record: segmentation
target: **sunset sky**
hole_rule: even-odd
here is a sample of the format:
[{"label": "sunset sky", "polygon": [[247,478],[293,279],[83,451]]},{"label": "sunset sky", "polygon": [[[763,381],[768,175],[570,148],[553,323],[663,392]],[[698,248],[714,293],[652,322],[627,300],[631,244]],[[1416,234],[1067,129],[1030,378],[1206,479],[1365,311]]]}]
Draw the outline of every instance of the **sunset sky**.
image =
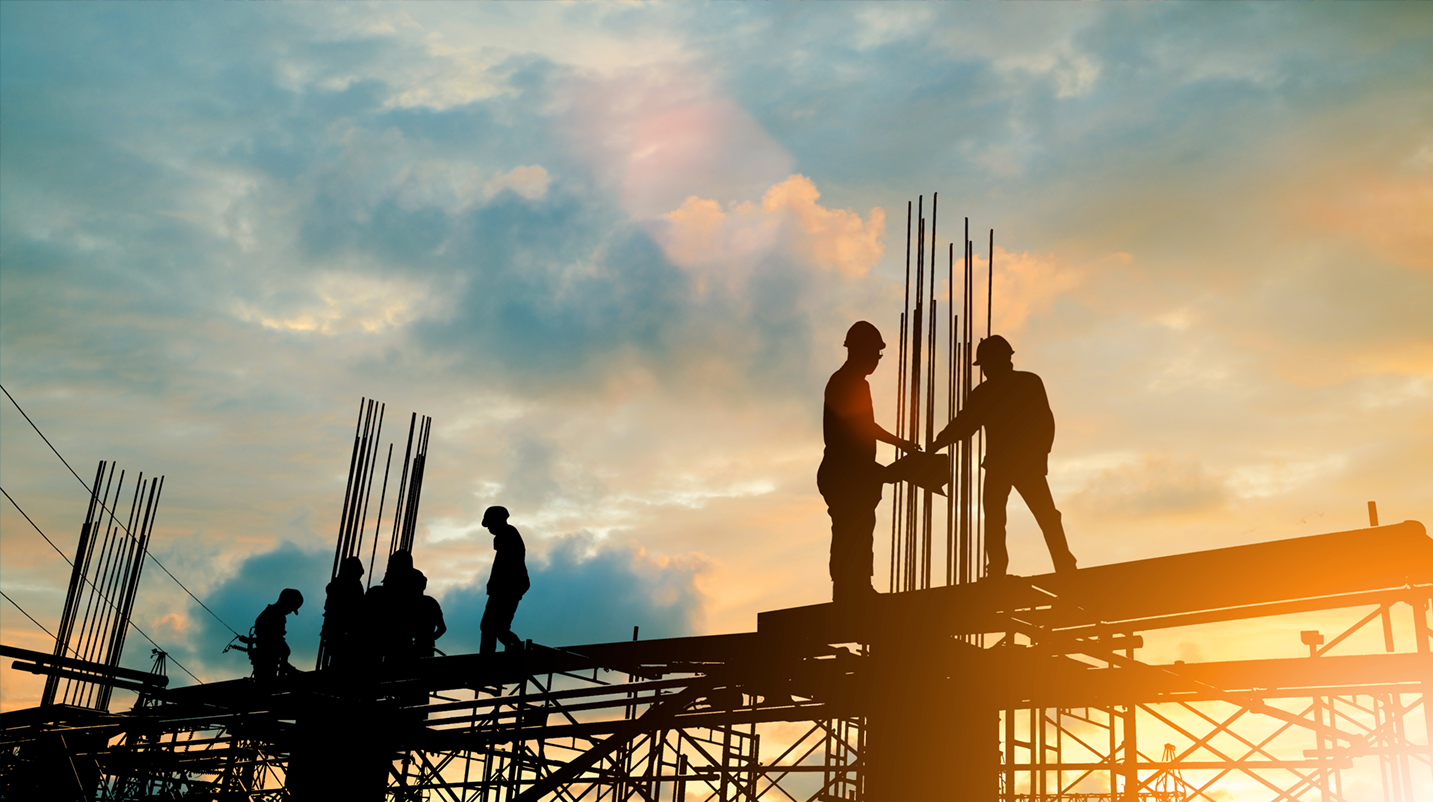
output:
[{"label": "sunset sky", "polygon": [[[289,630],[298,666],[311,667],[360,397],[388,403],[384,441],[402,438],[410,411],[434,417],[415,559],[448,614],[447,652],[475,651],[492,538],[478,525],[486,505],[505,504],[526,541],[534,585],[513,623],[521,637],[557,644],[754,629],[758,611],[828,601],[828,519],[817,489],[822,385],[842,361],[845,328],[867,318],[894,344],[902,299],[906,202],[939,191],[943,243],[968,215],[983,264],[986,231],[995,229],[994,330],[1013,342],[1015,366],[1043,377],[1058,424],[1049,477],[1076,556],[1088,565],[1363,527],[1373,499],[1383,522],[1433,519],[1433,9],[1425,4],[918,4],[309,4],[213,5],[0,3],[0,382],[86,480],[102,458],[165,480],[153,553],[239,632],[287,585],[308,598]],[[0,485],[64,551],[74,551],[88,495],[7,399],[0,399]],[[134,621],[204,681],[248,675],[243,655],[219,653],[232,634],[151,564],[140,590]],[[0,589],[53,631],[70,570],[7,500],[0,503]],[[1032,519],[1012,500],[1011,572],[1046,573],[1051,564]],[[54,643],[8,602],[0,603],[0,642],[48,651]],[[0,668],[0,710],[35,705],[41,681]],[[894,425],[895,358],[871,377],[879,422]],[[1220,655],[1191,639],[1144,659]],[[150,644],[132,634],[123,664],[147,669]],[[1281,657],[1307,653],[1293,632],[1272,638]]]}]

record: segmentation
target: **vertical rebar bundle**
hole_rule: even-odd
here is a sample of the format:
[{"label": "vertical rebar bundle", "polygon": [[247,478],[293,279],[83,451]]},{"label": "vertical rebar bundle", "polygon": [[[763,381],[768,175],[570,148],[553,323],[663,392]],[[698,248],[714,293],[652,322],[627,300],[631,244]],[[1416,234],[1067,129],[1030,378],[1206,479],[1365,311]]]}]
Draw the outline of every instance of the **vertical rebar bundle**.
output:
[{"label": "vertical rebar bundle", "polygon": [[[412,552],[418,511],[432,419],[414,412],[410,418],[410,427],[405,455],[405,465],[397,504],[398,516],[395,520],[389,553],[399,550]],[[414,446],[416,432],[416,452]]]},{"label": "vertical rebar bundle", "polygon": [[[387,405],[372,399],[361,399],[330,580],[336,578],[342,561],[349,557],[362,557],[366,526],[381,445],[381,433]],[[402,548],[412,552],[431,422],[431,418],[412,413],[408,437],[388,554]],[[394,444],[389,442],[373,533],[371,537],[366,575],[370,586],[381,528]],[[316,668],[324,668],[329,664],[331,656],[321,640]]]},{"label": "vertical rebar bundle", "polygon": [[337,576],[340,563],[347,557],[361,555],[362,543],[381,433],[386,406],[374,400],[365,398],[361,401],[339,529],[338,538],[330,578]]},{"label": "vertical rebar bundle", "polygon": [[[122,496],[125,474],[121,471],[116,481],[114,464],[100,460],[91,490],[91,496],[80,536],[55,645],[55,657],[72,657],[113,667],[120,663],[164,478],[145,480],[141,473],[135,485],[127,518],[121,523],[116,511]],[[51,674],[46,680],[41,705],[65,704],[107,711],[113,687]]]},{"label": "vertical rebar bundle", "polygon": [[[959,286],[956,281],[954,241],[946,248],[948,301],[943,318],[936,297],[938,195],[933,195],[930,219],[925,218],[923,196],[908,205],[905,306],[900,318],[899,363],[897,375],[896,434],[929,447],[941,427],[935,411],[943,405],[947,422],[965,407],[974,385],[984,378],[974,366],[977,304],[974,248],[966,217]],[[901,482],[894,487],[889,582],[892,593],[931,587],[935,565],[944,564],[945,584],[963,584],[979,580],[984,565],[980,467],[984,439],[978,436],[948,446],[951,470],[946,499],[938,500],[932,491]],[[991,333],[993,258],[986,279],[986,337]],[[936,532],[942,524],[945,532],[942,555]],[[988,244],[993,255],[993,229]]]}]

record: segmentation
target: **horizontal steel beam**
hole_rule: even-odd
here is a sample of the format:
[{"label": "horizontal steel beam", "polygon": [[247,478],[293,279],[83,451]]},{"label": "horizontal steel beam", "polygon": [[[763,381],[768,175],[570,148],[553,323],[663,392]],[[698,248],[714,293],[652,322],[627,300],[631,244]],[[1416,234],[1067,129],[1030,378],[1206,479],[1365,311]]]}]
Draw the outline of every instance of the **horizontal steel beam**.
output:
[{"label": "horizontal steel beam", "polygon": [[123,678],[149,686],[162,688],[168,685],[168,678],[161,675],[68,657],[58,657],[52,654],[19,648],[0,644],[0,656],[27,660],[40,665],[49,665],[72,669],[90,674]]}]

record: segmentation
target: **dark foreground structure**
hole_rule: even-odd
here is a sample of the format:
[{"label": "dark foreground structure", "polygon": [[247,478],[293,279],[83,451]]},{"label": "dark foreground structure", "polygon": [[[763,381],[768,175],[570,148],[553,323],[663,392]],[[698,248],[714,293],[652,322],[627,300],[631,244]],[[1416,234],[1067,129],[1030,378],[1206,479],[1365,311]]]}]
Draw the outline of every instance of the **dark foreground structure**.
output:
[{"label": "dark foreground structure", "polygon": [[[883,594],[858,611],[827,604],[764,613],[755,632],[417,659],[361,677],[326,668],[262,683],[249,679],[171,689],[161,676],[3,647],[19,668],[142,692],[141,703],[126,713],[55,704],[0,716],[3,799],[406,800],[758,800],[1211,800],[1232,788],[1239,800],[1428,799],[1433,719],[1425,708],[1433,673],[1428,607],[1433,595],[1433,541],[1417,521],[1387,526],[1080,569],[1073,577],[1050,575]],[[1145,637],[1188,625],[1209,633],[1273,615],[1347,609],[1351,627],[1339,633],[1301,632],[1309,657],[1152,665],[1138,659]],[[1351,769],[1375,784],[1344,788]]]}]

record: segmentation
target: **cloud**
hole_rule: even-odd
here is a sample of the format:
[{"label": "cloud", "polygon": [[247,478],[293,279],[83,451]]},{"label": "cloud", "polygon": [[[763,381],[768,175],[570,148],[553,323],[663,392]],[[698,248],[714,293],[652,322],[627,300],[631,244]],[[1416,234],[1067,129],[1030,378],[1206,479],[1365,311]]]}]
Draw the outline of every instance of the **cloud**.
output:
[{"label": "cloud", "polygon": [[627,71],[609,78],[582,78],[563,89],[571,104],[565,116],[574,151],[582,156],[588,169],[620,196],[622,208],[635,219],[647,219],[666,213],[692,195],[722,199],[748,197],[791,174],[792,158],[750,113],[719,91],[709,76],[681,64]]},{"label": "cloud", "polygon": [[715,281],[734,291],[743,289],[753,269],[779,250],[792,261],[847,278],[863,277],[879,262],[884,252],[885,212],[879,207],[871,209],[865,221],[855,211],[825,208],[818,203],[821,194],[809,178],[795,174],[766,191],[759,206],[748,201],[731,204],[727,211],[716,201],[690,196],[679,208],[662,216],[666,224],[655,228],[656,235],[670,261],[697,274],[697,290],[702,293]]},{"label": "cloud", "polygon": [[1362,177],[1351,180],[1345,185],[1317,195],[1306,202],[1306,220],[1310,227],[1335,230],[1355,239],[1372,253],[1398,264],[1422,270],[1433,270],[1433,227],[1427,224],[1433,217],[1433,171],[1425,169],[1410,175],[1381,177]]},{"label": "cloud", "polygon": [[325,273],[313,280],[311,293],[317,296],[317,302],[299,303],[298,308],[272,313],[260,309],[258,305],[240,300],[234,302],[234,314],[241,320],[259,324],[265,328],[282,331],[316,333],[330,336],[354,332],[377,333],[387,329],[402,327],[441,308],[443,299],[433,297],[428,287],[420,283],[399,279],[386,280],[354,274]]},{"label": "cloud", "polygon": [[[702,632],[705,598],[698,584],[711,567],[710,560],[697,554],[680,557],[658,557],[637,544],[602,541],[585,532],[548,540],[542,557],[534,559],[531,549],[527,560],[532,587],[519,606],[512,628],[520,637],[551,646],[630,640],[633,626],[639,626],[642,638],[680,637]],[[438,646],[448,654],[477,652],[481,636],[479,625],[487,599],[485,572],[473,585],[449,590],[441,599],[449,632]]]},{"label": "cloud", "polygon": [[[994,263],[994,293],[1001,301],[994,307],[993,331],[1011,333],[1022,331],[1029,317],[1046,312],[1058,297],[1079,287],[1085,279],[1086,270],[1072,265],[1052,254],[1040,255],[1027,252],[1012,253],[996,245]],[[975,271],[977,278],[977,291],[985,282],[979,280],[981,272],[978,255]],[[1111,258],[1120,263],[1128,263],[1128,254],[1118,254]]]},{"label": "cloud", "polygon": [[1070,483],[1082,474],[1087,476],[1070,500],[1071,506],[1087,514],[1096,514],[1102,517],[1130,517],[1191,516],[1217,509],[1229,502],[1232,496],[1224,477],[1206,467],[1195,455],[1142,454],[1137,456],[1121,455],[1059,462],[1051,468],[1061,482]]},{"label": "cloud", "polygon": [[494,177],[484,184],[484,192],[489,198],[505,190],[509,190],[531,201],[541,200],[546,194],[550,183],[550,176],[544,168],[538,165],[514,167],[511,171]]}]

